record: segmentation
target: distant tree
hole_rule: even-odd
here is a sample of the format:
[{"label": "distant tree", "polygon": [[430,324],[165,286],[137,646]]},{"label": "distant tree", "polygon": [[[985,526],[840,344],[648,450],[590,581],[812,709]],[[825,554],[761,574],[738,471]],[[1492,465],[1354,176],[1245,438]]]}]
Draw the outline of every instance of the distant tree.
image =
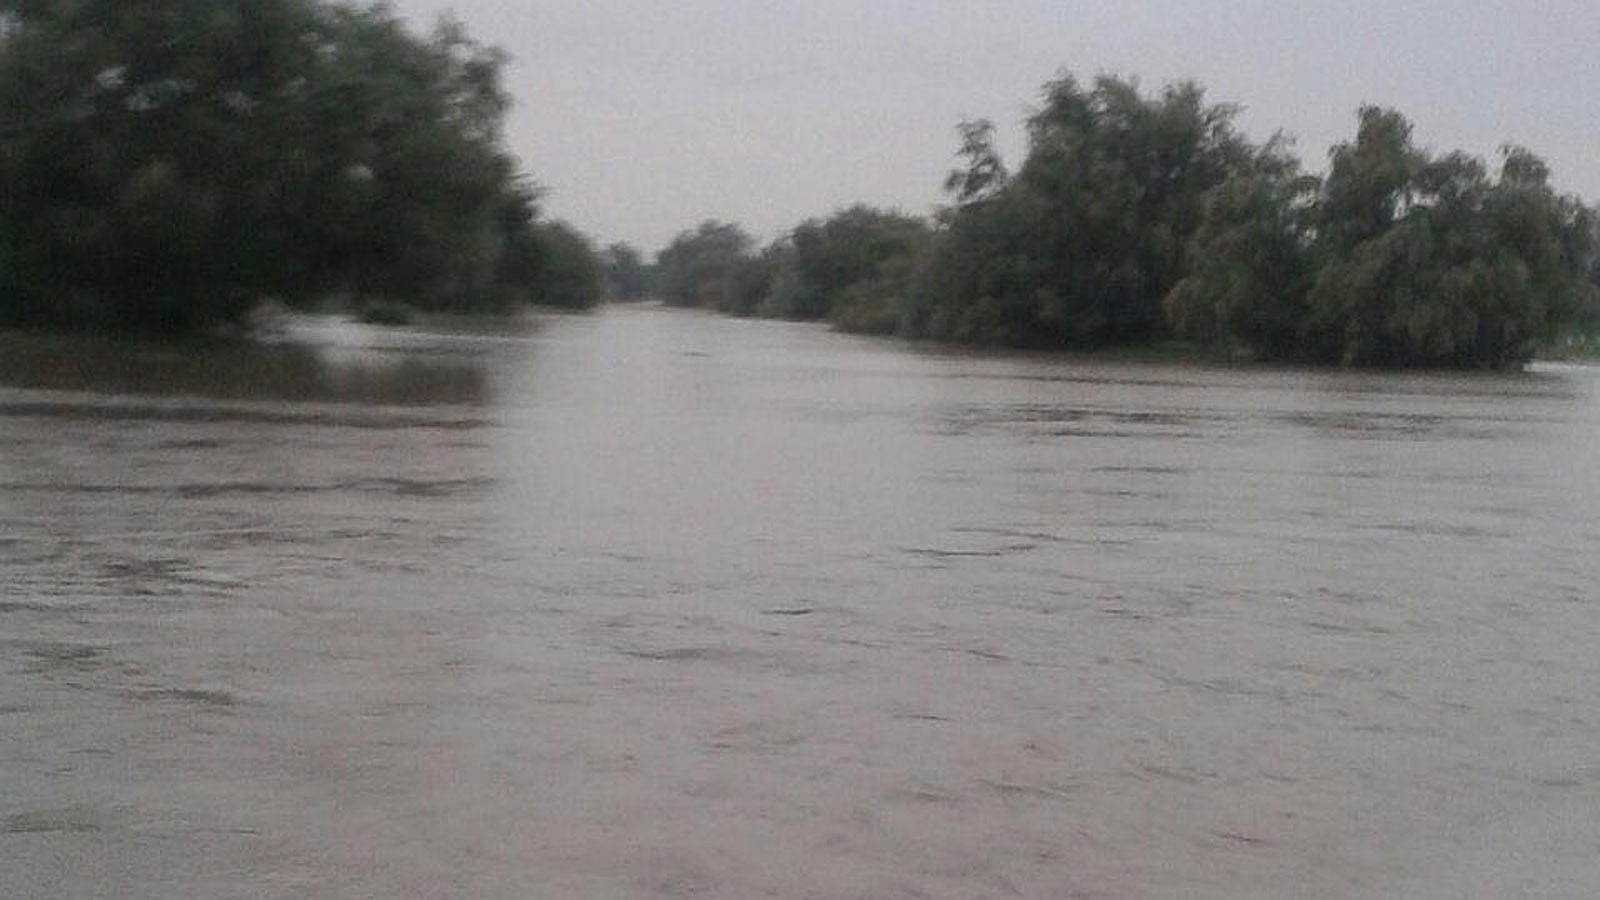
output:
[{"label": "distant tree", "polygon": [[829,318],[835,327],[845,331],[879,334],[903,333],[907,311],[913,304],[918,284],[917,278],[934,243],[931,233],[925,232],[902,252],[887,256],[881,260],[871,276],[852,283],[843,288],[831,303]]},{"label": "distant tree", "polygon": [[610,300],[624,302],[642,299],[648,291],[651,274],[639,251],[630,244],[620,242],[609,245],[600,255],[605,274],[606,292]]},{"label": "distant tree", "polygon": [[533,286],[533,301],[544,305],[574,309],[588,308],[599,302],[604,295],[604,272],[601,260],[586,237],[566,223],[557,221],[537,224],[535,233],[540,255],[538,273]]},{"label": "distant tree", "polygon": [[717,307],[722,312],[737,316],[751,316],[767,314],[764,305],[770,296],[778,273],[788,264],[792,254],[792,247],[785,241],[778,239],[759,252],[742,257],[732,270],[729,291],[723,295]]},{"label": "distant tree", "polygon": [[753,241],[738,225],[708,219],[692,231],[681,232],[658,256],[656,264],[656,291],[668,305],[720,309],[735,308],[739,286],[736,280],[740,269],[749,259]]},{"label": "distant tree", "polygon": [[[790,238],[793,250],[791,262],[799,289],[790,291],[787,298],[774,297],[769,309],[775,314],[794,319],[829,318],[843,313],[847,292],[885,276],[896,262],[907,260],[923,246],[929,232],[922,220],[857,204],[823,220],[811,219],[794,228]],[[849,296],[861,301],[860,291]]]},{"label": "distant tree", "polygon": [[694,230],[680,233],[659,256],[653,269],[655,290],[668,305],[705,307],[740,316],[768,316],[795,319],[831,319],[840,327],[855,330],[893,331],[898,326],[900,306],[911,285],[915,264],[928,243],[930,232],[923,220],[858,204],[823,219],[809,219],[756,253],[750,237],[736,225],[709,220]]},{"label": "distant tree", "polygon": [[768,290],[758,309],[759,315],[789,319],[815,318],[814,311],[826,308],[827,301],[822,297],[820,289],[805,278],[796,262],[793,235],[774,243],[768,250],[776,256],[778,264],[768,285]]}]

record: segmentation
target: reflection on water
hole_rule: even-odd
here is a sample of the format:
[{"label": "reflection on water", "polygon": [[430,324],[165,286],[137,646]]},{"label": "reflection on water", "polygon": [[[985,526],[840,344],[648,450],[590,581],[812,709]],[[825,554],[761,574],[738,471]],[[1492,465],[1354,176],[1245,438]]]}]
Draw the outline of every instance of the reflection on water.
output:
[{"label": "reflection on water", "polygon": [[1600,583],[1600,374],[1555,366],[1508,377],[1209,368],[916,347],[789,325],[636,309],[553,319],[525,334],[389,331],[327,321],[304,323],[266,344],[179,350],[66,339],[0,338],[0,860],[0,897],[1050,897],[1349,898],[1578,895],[1600,880],[1600,705],[1594,584]]},{"label": "reflection on water", "polygon": [[488,401],[484,358],[499,346],[466,336],[391,331],[345,322],[301,323],[271,343],[238,343],[179,346],[0,334],[0,386],[82,392],[108,396],[179,397],[410,406],[485,405]]},{"label": "reflection on water", "polygon": [[[97,398],[90,402],[25,398],[0,404],[0,416],[88,420],[96,422],[123,421],[147,421],[222,423],[331,425],[361,429],[474,428],[487,424],[483,418],[405,413],[376,415],[359,411],[298,408],[233,408],[210,405],[151,404],[108,401]],[[404,391],[394,391],[386,385],[374,393],[363,393],[363,404],[382,405],[376,398],[384,396],[410,396]],[[203,449],[207,442],[191,440],[168,443],[168,449]]]}]

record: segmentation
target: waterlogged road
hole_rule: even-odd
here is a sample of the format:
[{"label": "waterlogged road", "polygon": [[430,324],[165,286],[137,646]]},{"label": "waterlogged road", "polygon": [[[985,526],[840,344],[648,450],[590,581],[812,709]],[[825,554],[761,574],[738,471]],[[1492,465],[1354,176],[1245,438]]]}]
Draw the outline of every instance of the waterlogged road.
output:
[{"label": "waterlogged road", "polygon": [[1310,373],[964,354],[833,335],[815,328],[641,309],[549,320],[532,333],[473,338],[308,324],[280,345],[204,353],[9,339],[0,348],[0,895],[9,898],[1287,898],[1575,897],[1600,888],[1600,372],[1573,367],[1503,377]]}]

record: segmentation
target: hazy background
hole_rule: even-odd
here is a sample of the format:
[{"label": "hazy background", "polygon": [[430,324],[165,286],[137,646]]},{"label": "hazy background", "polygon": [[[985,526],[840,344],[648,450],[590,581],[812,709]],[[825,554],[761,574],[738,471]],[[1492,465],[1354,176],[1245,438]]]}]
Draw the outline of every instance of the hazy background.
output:
[{"label": "hazy background", "polygon": [[678,231],[708,217],[733,219],[765,239],[804,219],[858,201],[922,214],[940,200],[939,186],[956,146],[955,124],[965,116],[994,119],[1009,162],[1021,161],[1023,120],[1042,83],[1064,66],[1083,79],[1100,72],[1139,76],[1147,88],[1191,76],[1207,87],[1211,100],[1243,104],[1242,128],[1258,140],[1281,128],[1292,135],[1311,169],[1321,171],[1328,146],[1353,135],[1356,108],[1365,102],[1398,107],[1414,122],[1419,145],[1491,155],[1507,140],[1527,145],[1551,162],[1559,188],[1600,199],[1600,122],[1591,99],[1600,94],[1600,5],[1588,0],[1500,2],[1255,2],[1251,0],[1076,2],[1069,0],[684,0],[644,3],[636,0],[396,0],[395,7],[421,27],[451,9],[478,39],[501,46],[515,56],[505,81],[517,100],[507,138],[529,171],[550,188],[547,208],[603,241],[626,240],[654,252]]}]

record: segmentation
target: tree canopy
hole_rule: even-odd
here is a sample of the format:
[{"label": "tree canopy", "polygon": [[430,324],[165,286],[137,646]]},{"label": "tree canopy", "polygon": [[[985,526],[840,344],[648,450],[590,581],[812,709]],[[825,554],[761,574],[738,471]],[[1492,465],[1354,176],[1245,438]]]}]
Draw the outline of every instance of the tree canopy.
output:
[{"label": "tree canopy", "polygon": [[1088,345],[1147,339],[1161,330],[1163,298],[1186,270],[1188,239],[1198,225],[1206,194],[1249,157],[1249,146],[1232,130],[1233,107],[1206,104],[1202,90],[1191,82],[1170,86],[1151,98],[1141,94],[1134,82],[1103,75],[1086,88],[1065,74],[1045,86],[1042,106],[1029,120],[1029,154],[1015,176],[1006,180],[984,124],[963,126],[961,155],[969,164],[946,180],[959,205],[945,216],[947,225],[907,326],[912,333],[943,338],[1017,344]]},{"label": "tree canopy", "polygon": [[1508,146],[1493,178],[1484,162],[1462,152],[1431,154],[1414,145],[1411,125],[1399,111],[1370,107],[1360,111],[1356,140],[1333,147],[1326,177],[1305,174],[1281,134],[1256,145],[1234,129],[1236,106],[1208,103],[1200,86],[1184,81],[1147,95],[1134,81],[1103,75],[1087,86],[1066,74],[1044,85],[1041,107],[1028,119],[1028,155],[1013,175],[994,147],[994,129],[986,119],[960,123],[959,163],[943,183],[952,203],[927,221],[859,206],[802,223],[758,253],[737,226],[713,222],[681,237],[662,256],[662,282],[670,302],[746,314],[829,319],[838,327],[959,341],[1030,346],[1086,347],[1176,337],[1259,358],[1360,366],[1508,367],[1520,364],[1564,328],[1600,322],[1600,268],[1595,211],[1554,191],[1546,163],[1525,148]]},{"label": "tree canopy", "polygon": [[928,228],[921,220],[896,212],[855,205],[821,220],[813,219],[802,223],[791,232],[793,279],[799,289],[790,292],[790,299],[775,297],[774,313],[793,318],[830,318],[872,331],[872,320],[886,314],[876,307],[899,289],[898,281],[909,274],[913,259],[927,241]]},{"label": "tree canopy", "polygon": [[1167,302],[1178,332],[1214,343],[1233,343],[1263,356],[1350,365],[1501,368],[1522,363],[1544,342],[1594,304],[1595,219],[1580,201],[1554,193],[1546,164],[1525,148],[1507,146],[1494,179],[1481,160],[1460,152],[1434,156],[1413,145],[1410,123],[1398,112],[1371,107],[1361,110],[1356,140],[1333,148],[1329,174],[1321,183],[1297,177],[1288,162],[1274,159],[1237,175],[1213,194],[1194,244],[1195,265]]},{"label": "tree canopy", "polygon": [[502,145],[504,55],[445,18],[426,36],[413,35],[388,7],[305,0],[0,0],[0,323],[187,332],[240,321],[263,298],[308,305],[334,297],[436,310],[500,309],[527,300],[576,307],[653,292],[668,304],[830,322],[839,327],[951,340],[1034,346],[1092,346],[1179,337],[1259,357],[1350,365],[1512,367],[1569,324],[1600,321],[1600,258],[1595,211],[1554,189],[1547,164],[1526,148],[1506,147],[1496,171],[1467,153],[1429,153],[1414,144],[1411,125],[1399,111],[1363,108],[1354,140],[1333,147],[1325,177],[1306,176],[1281,137],[1256,145],[1234,129],[1235,106],[1211,103],[1192,81],[1143,92],[1136,81],[1103,75],[1084,85],[1066,73],[1044,85],[1021,165],[1012,170],[995,150],[993,125],[981,119],[959,125],[958,165],[944,181],[951,203],[928,219],[857,205],[802,222],[762,248],[737,224],[711,220],[677,236],[651,267],[622,243],[599,256],[575,228],[541,219],[540,190]]},{"label": "tree canopy", "polygon": [[607,298],[617,302],[628,302],[643,299],[649,292],[652,273],[639,250],[633,245],[623,242],[609,244],[601,253],[601,262],[604,273]]},{"label": "tree canopy", "polygon": [[656,290],[666,304],[676,306],[698,306],[727,311],[735,306],[740,268],[746,263],[754,241],[744,230],[735,224],[708,219],[692,231],[681,232],[658,256],[656,263]]},{"label": "tree canopy", "polygon": [[829,319],[850,330],[893,331],[898,323],[898,305],[930,236],[928,226],[921,219],[858,204],[821,219],[808,219],[761,249],[739,226],[713,220],[680,234],[659,254],[654,270],[655,289],[668,305],[705,307],[736,315],[757,315],[795,319]]},{"label": "tree canopy", "polygon": [[552,254],[533,250],[538,195],[501,144],[501,123],[509,102],[501,86],[502,53],[472,41],[458,24],[445,19],[426,37],[413,36],[391,10],[303,0],[5,0],[0,3],[0,120],[0,319],[58,326],[190,330],[239,319],[262,297],[303,304],[337,293],[405,302],[421,308],[467,310],[536,298]]}]

